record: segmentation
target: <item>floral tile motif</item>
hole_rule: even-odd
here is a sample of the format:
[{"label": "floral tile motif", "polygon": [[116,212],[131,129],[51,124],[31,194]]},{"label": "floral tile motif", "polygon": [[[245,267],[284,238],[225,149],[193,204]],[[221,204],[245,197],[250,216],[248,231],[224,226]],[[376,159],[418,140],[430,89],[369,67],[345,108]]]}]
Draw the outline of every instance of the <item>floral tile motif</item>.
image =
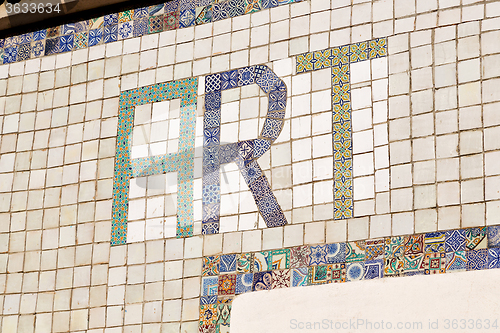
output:
[{"label": "floral tile motif", "polygon": [[219,280],[218,276],[213,276],[208,277],[203,277],[202,280],[202,296],[206,296],[217,295],[218,291],[218,287],[219,285],[218,280]]},{"label": "floral tile motif", "polygon": [[217,323],[218,311],[218,305],[216,304],[205,304],[200,306],[200,326],[205,325],[214,325]]},{"label": "floral tile motif", "polygon": [[488,269],[488,253],[487,249],[479,249],[477,250],[472,250],[466,251],[467,263],[467,271]]},{"label": "floral tile motif", "polygon": [[251,288],[255,291],[266,290],[271,290],[272,286],[272,272],[270,271],[265,271],[263,272],[258,272],[254,273],[253,288]]},{"label": "floral tile motif", "polygon": [[500,248],[495,248],[497,247],[493,248],[489,248],[488,251],[488,267],[489,269],[496,268],[500,268]]},{"label": "floral tile motif", "polygon": [[290,267],[290,249],[282,249],[278,250],[273,250],[272,253],[272,269],[274,270],[287,269]]},{"label": "floral tile motif", "polygon": [[450,252],[464,251],[466,242],[465,239],[465,229],[461,229],[457,230],[452,230],[446,231],[445,249],[447,253]]},{"label": "floral tile motif", "polygon": [[262,252],[258,252],[254,254],[253,268],[253,272],[261,272],[269,270],[273,269],[272,268],[272,252],[270,251],[264,251]]},{"label": "floral tile motif", "polygon": [[236,274],[221,274],[220,276],[219,274],[218,289],[218,295],[231,295],[235,294],[236,282]]},{"label": "floral tile motif", "polygon": [[179,27],[179,12],[177,11],[173,12],[170,12],[165,14],[164,17],[164,30],[171,30],[178,29]]},{"label": "floral tile motif", "polygon": [[488,229],[488,246],[489,248],[496,247],[500,247],[500,225],[496,225],[498,226],[489,226]]},{"label": "floral tile motif", "polygon": [[32,42],[32,46],[31,48],[32,54],[31,58],[39,57],[44,55],[45,45],[45,41],[34,41],[36,42]]},{"label": "floral tile motif", "polygon": [[276,270],[272,271],[272,289],[287,288],[291,286],[291,270],[289,269],[286,269],[282,270]]},{"label": "floral tile motif", "polygon": [[459,272],[465,271],[467,267],[467,260],[466,256],[465,251],[460,251],[456,252],[446,253],[446,272],[448,273]]},{"label": "floral tile motif", "polygon": [[332,244],[327,244],[327,253],[326,257],[327,261],[328,264],[339,263],[343,263],[347,260],[345,259],[346,253],[346,244],[344,243],[334,243]]},{"label": "floral tile motif", "polygon": [[329,283],[329,275],[330,273],[327,265],[320,265],[316,266],[310,266],[308,272],[308,285],[313,285],[324,284]]},{"label": "floral tile motif", "polygon": [[203,257],[203,261],[202,276],[211,276],[218,275],[220,271],[219,266],[220,268],[220,257],[218,256],[210,256],[208,257]]},{"label": "floral tile motif", "polygon": [[253,272],[253,253],[244,253],[242,254],[238,254],[237,258],[236,267],[236,272],[239,273],[249,273]]},{"label": "floral tile motif", "polygon": [[372,40],[368,42],[369,52],[369,58],[372,59],[379,58],[387,56],[387,42],[386,38],[381,38],[373,40]]},{"label": "floral tile motif", "polygon": [[358,281],[363,279],[364,275],[365,263],[363,262],[352,262],[346,264],[346,281],[350,282],[353,281]]},{"label": "floral tile motif", "polygon": [[126,10],[128,11],[120,12],[118,14],[118,23],[122,23],[127,22],[133,20],[132,10]]},{"label": "floral tile motif", "polygon": [[385,258],[384,257],[385,241],[384,239],[381,239],[377,240],[370,240],[366,241],[366,248],[365,252],[366,258],[367,261],[381,259]]},{"label": "floral tile motif", "polygon": [[104,27],[103,36],[103,41],[104,43],[108,43],[113,42],[118,40],[118,24],[115,24],[110,26]]},{"label": "floral tile motif", "polygon": [[226,272],[232,272],[236,271],[236,265],[237,261],[236,254],[230,254],[228,255],[221,255],[220,258],[220,271],[221,273]]},{"label": "floral tile motif", "polygon": [[422,254],[424,251],[424,235],[410,235],[405,238],[405,255],[413,255]]},{"label": "floral tile motif", "polygon": [[141,18],[137,19],[134,19],[133,22],[133,36],[135,37],[139,37],[147,34],[148,28],[148,19],[146,18]]},{"label": "floral tile motif", "polygon": [[472,228],[466,229],[466,249],[468,250],[481,249],[486,249],[488,244],[486,227],[482,227],[480,228]]},{"label": "floral tile motif", "polygon": [[309,262],[310,250],[309,246],[297,246],[299,247],[294,247],[290,249],[291,256],[290,257],[290,267],[292,268],[296,268],[303,267],[307,266]]},{"label": "floral tile motif", "polygon": [[365,241],[357,241],[353,242],[350,242],[346,243],[346,262],[353,262],[364,261],[365,259]]},{"label": "floral tile motif", "polygon": [[406,273],[408,272],[423,271],[425,267],[424,266],[424,258],[425,260],[424,254],[410,254],[404,256],[404,272]]},{"label": "floral tile motif", "polygon": [[344,263],[334,263],[336,264],[332,264],[328,265],[329,274],[329,278],[330,278],[332,283],[342,283],[346,281],[346,264]]},{"label": "floral tile motif", "polygon": [[446,253],[442,252],[435,252],[433,253],[427,253],[425,254],[424,263],[424,273],[425,275],[446,273]]},{"label": "floral tile motif", "polygon": [[432,232],[434,233],[429,233],[425,234],[424,247],[424,252],[426,253],[430,253],[445,252],[445,240],[446,236],[444,232]]},{"label": "floral tile motif", "polygon": [[101,43],[102,39],[103,32],[102,28],[97,28],[99,29],[94,29],[89,31],[88,38],[88,44],[90,46],[88,47],[97,45]]},{"label": "floral tile motif", "polygon": [[388,257],[397,256],[399,257],[404,256],[405,248],[405,237],[403,236],[398,236],[394,237],[389,237],[385,239],[384,257]]},{"label": "floral tile motif", "polygon": [[325,264],[327,263],[326,259],[327,251],[327,246],[325,245],[319,245],[315,246],[310,246],[310,250],[309,261],[308,265],[320,265]]},{"label": "floral tile motif", "polygon": [[245,14],[246,14],[254,12],[261,10],[262,4],[261,0],[245,0]]},{"label": "floral tile motif", "polygon": [[303,286],[307,286],[308,284],[308,267],[298,267],[300,268],[295,268],[291,269],[291,286],[294,287]]},{"label": "floral tile motif", "polygon": [[253,291],[252,290],[253,282],[253,275],[252,273],[249,273],[245,274],[237,274],[236,281],[236,287],[235,292],[236,294],[240,294]]}]

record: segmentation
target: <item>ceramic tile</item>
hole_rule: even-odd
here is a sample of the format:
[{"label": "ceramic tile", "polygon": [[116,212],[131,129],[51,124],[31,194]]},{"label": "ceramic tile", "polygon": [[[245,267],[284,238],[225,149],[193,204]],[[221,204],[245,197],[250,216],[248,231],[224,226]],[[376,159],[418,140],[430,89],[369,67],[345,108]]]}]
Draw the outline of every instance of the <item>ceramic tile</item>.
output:
[{"label": "ceramic tile", "polygon": [[466,262],[467,271],[488,269],[488,253],[487,249],[479,249],[477,250],[470,250],[464,252],[466,252],[467,264]]},{"label": "ceramic tile", "polygon": [[218,287],[218,295],[230,295],[235,294],[236,284],[236,274],[221,274],[220,276],[219,274]]},{"label": "ceramic tile", "polygon": [[309,259],[311,251],[309,247],[310,246],[297,246],[299,247],[294,247],[290,249],[290,267],[292,268],[296,268],[308,266],[310,259]]},{"label": "ceramic tile", "polygon": [[347,264],[346,265],[346,281],[349,282],[362,280],[364,277],[365,267],[365,263],[363,262],[352,262]]},{"label": "ceramic tile", "polygon": [[271,290],[272,286],[272,272],[270,271],[264,271],[262,272],[258,272],[254,273],[253,288],[251,288],[255,291],[266,290]]},{"label": "ceramic tile", "polygon": [[346,262],[355,262],[364,261],[365,259],[365,247],[366,249],[365,241],[358,241],[354,242],[350,242],[346,243]]},{"label": "ceramic tile", "polygon": [[427,275],[431,274],[435,274],[446,273],[446,265],[447,267],[446,258],[446,253],[442,252],[436,252],[432,253],[429,253],[425,254],[424,263],[424,273]]},{"label": "ceramic tile", "polygon": [[292,287],[305,286],[309,285],[308,284],[308,268],[306,267],[301,267],[297,268],[293,268],[291,272],[291,281]]},{"label": "ceramic tile", "polygon": [[272,275],[272,289],[285,288],[291,287],[291,270],[289,269],[286,269],[282,270],[273,270]]},{"label": "ceramic tile", "polygon": [[245,274],[238,274],[236,278],[236,285],[235,292],[236,294],[240,294],[253,291],[252,290],[253,282],[253,275],[252,273],[249,273]]},{"label": "ceramic tile", "polygon": [[447,253],[446,256],[447,263],[446,270],[447,273],[465,271],[467,267],[467,259],[465,251],[457,251],[459,252],[455,252]]}]

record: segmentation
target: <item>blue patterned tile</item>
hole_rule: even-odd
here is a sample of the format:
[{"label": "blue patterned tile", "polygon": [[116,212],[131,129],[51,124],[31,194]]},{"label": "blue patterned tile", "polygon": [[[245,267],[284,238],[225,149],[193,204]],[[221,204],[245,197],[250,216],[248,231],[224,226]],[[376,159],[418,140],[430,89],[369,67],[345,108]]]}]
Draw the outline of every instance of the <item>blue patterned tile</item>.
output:
[{"label": "blue patterned tile", "polygon": [[107,26],[104,29],[103,37],[104,43],[106,43],[113,42],[118,40],[118,26],[116,23],[115,25]]},{"label": "blue patterned tile", "polygon": [[358,281],[363,279],[364,277],[364,262],[355,262],[351,263],[347,263],[346,266],[346,281]]},{"label": "blue patterned tile", "polygon": [[217,295],[212,295],[214,296],[204,296],[200,297],[200,305],[211,304],[217,304]]},{"label": "blue patterned tile", "polygon": [[203,277],[202,280],[202,296],[206,296],[217,295],[218,289],[218,276],[213,276],[215,277],[209,276],[211,277]]},{"label": "blue patterned tile", "polygon": [[261,139],[258,139],[254,140],[254,153],[253,158],[257,158],[261,156],[270,148],[271,142],[270,140]]},{"label": "blue patterned tile", "polygon": [[365,261],[364,266],[365,264],[364,274],[363,279],[367,280],[368,279],[374,279],[381,278],[383,277],[384,265],[384,259],[376,259],[378,260]]},{"label": "blue patterned tile", "polygon": [[103,32],[102,28],[97,28],[99,29],[93,29],[89,31],[88,40],[88,44],[90,46],[88,47],[97,45],[101,43],[102,39]]},{"label": "blue patterned tile", "polygon": [[262,9],[266,9],[273,8],[278,6],[278,0],[262,0]]},{"label": "blue patterned tile", "polygon": [[33,40],[35,41],[45,39],[47,37],[47,33],[45,29],[41,30],[39,30],[34,32],[33,35]]},{"label": "blue patterned tile", "polygon": [[221,1],[223,2],[214,3],[212,6],[212,17],[213,21],[217,21],[225,19],[230,17],[229,14],[228,9],[228,5],[227,1]]},{"label": "blue patterned tile", "polygon": [[253,144],[253,140],[245,140],[247,141],[242,141],[238,142],[238,155],[244,160],[248,160],[252,159],[253,155],[253,148],[254,150]]},{"label": "blue patterned tile", "polygon": [[309,261],[308,265],[316,265],[327,264],[327,245],[319,245],[315,246],[310,246],[310,250]]},{"label": "blue patterned tile", "polygon": [[60,52],[68,52],[73,50],[74,39],[74,35],[72,34],[68,34],[70,35],[65,35],[60,37]]},{"label": "blue patterned tile", "polygon": [[[222,74],[218,73],[217,74],[207,75],[205,78],[205,93],[216,92],[220,92],[221,88],[221,75]],[[220,101],[219,99],[219,104],[217,108],[217,109],[220,108]],[[210,105],[211,105],[210,100],[208,100],[209,104]],[[207,98],[205,101],[206,105],[207,103]],[[216,108],[211,108],[212,110]]]},{"label": "blue patterned tile", "polygon": [[261,134],[262,137],[267,138],[273,141],[278,137],[281,132],[283,124],[283,120],[281,120],[266,118]]},{"label": "blue patterned tile", "polygon": [[446,252],[451,252],[464,251],[465,249],[465,231],[464,229],[460,229],[458,230],[452,230],[446,231],[446,233],[445,248]]},{"label": "blue patterned tile", "polygon": [[465,251],[460,251],[456,252],[446,253],[446,260],[447,264],[446,268],[446,272],[449,273],[465,271],[467,267],[467,260],[466,256]]},{"label": "blue patterned tile", "polygon": [[133,35],[133,21],[127,21],[129,22],[124,22],[119,24],[118,27],[118,39],[120,40],[132,37]]},{"label": "blue patterned tile", "polygon": [[477,250],[472,250],[466,251],[467,263],[467,271],[488,269],[488,253],[487,249],[479,249]]},{"label": "blue patterned tile", "polygon": [[254,273],[253,286],[252,290],[253,289],[254,291],[267,290],[271,290],[272,286],[272,272],[270,271],[264,271],[262,272],[258,272]]},{"label": "blue patterned tile", "polygon": [[220,127],[214,127],[212,128],[208,128],[203,131],[204,133],[204,146],[219,145],[220,143]]},{"label": "blue patterned tile", "polygon": [[345,259],[346,251],[345,247],[345,243],[335,243],[333,244],[327,244],[327,253],[326,257],[327,261],[328,264],[337,263],[342,263],[346,261]]},{"label": "blue patterned tile", "polygon": [[44,55],[45,47],[45,41],[37,41],[32,43],[32,57],[39,57]]},{"label": "blue patterned tile", "polygon": [[227,9],[229,17],[236,17],[245,14],[245,1],[243,0],[228,0],[227,3]]},{"label": "blue patterned tile", "polygon": [[165,10],[164,8],[165,13],[167,13],[174,12],[178,10],[179,0],[173,0],[165,3]]},{"label": "blue patterned tile", "polygon": [[59,53],[59,37],[55,37],[57,38],[46,39],[45,48],[45,55],[50,55]]},{"label": "blue patterned tile", "polygon": [[279,82],[281,83],[276,84],[271,90],[269,94],[269,101],[268,110],[271,112],[285,109],[286,105],[287,91],[286,87],[283,83]]},{"label": "blue patterned tile", "polygon": [[250,273],[246,274],[239,274],[237,275],[236,284],[236,294],[240,294],[250,292],[252,291],[253,281],[253,273]]},{"label": "blue patterned tile", "polygon": [[116,13],[112,13],[114,14],[109,14],[104,16],[104,27],[115,25],[118,23],[118,14]]},{"label": "blue patterned tile", "polygon": [[19,44],[23,44],[28,43],[32,41],[32,33],[26,33],[19,36],[18,37],[18,42]]},{"label": "blue patterned tile", "polygon": [[231,89],[237,87],[238,81],[238,71],[236,70],[231,70],[233,71],[228,71],[221,74],[221,89],[224,90]]},{"label": "blue patterned tile", "polygon": [[188,27],[194,25],[196,16],[196,12],[194,8],[192,9],[188,9],[182,10],[180,11],[179,20],[180,28]]},{"label": "blue patterned tile", "polygon": [[500,268],[500,248],[491,248],[489,249],[488,250],[488,268],[492,269],[493,268]]},{"label": "blue patterned tile", "polygon": [[275,85],[280,80],[275,73],[268,68],[267,68],[265,72],[260,74],[258,78],[256,80],[257,85],[266,93],[269,93],[271,90]]},{"label": "blue patterned tile", "polygon": [[75,23],[75,33],[85,32],[88,31],[88,30],[90,26],[89,20],[85,20],[83,21],[82,21]]},{"label": "blue patterned tile", "polygon": [[25,43],[27,44],[23,44],[19,45],[18,50],[17,57],[17,61],[27,60],[31,58],[31,43]]},{"label": "blue patterned tile", "polygon": [[500,225],[496,225],[498,226],[489,226],[488,229],[488,247],[500,247]]},{"label": "blue patterned tile", "polygon": [[192,0],[179,0],[179,9],[180,11],[188,9],[194,9],[195,7],[195,2]]},{"label": "blue patterned tile", "polygon": [[254,66],[248,66],[250,67],[246,67],[239,69],[238,70],[238,86],[243,86],[253,84],[255,79]]},{"label": "blue patterned tile", "polygon": [[164,12],[164,4],[157,4],[159,5],[155,5],[149,6],[149,16],[153,16],[161,14],[165,13]]},{"label": "blue patterned tile", "polygon": [[148,16],[148,7],[144,7],[142,8],[137,8],[134,10],[133,19],[135,20],[141,18],[147,18]]},{"label": "blue patterned tile", "polygon": [[148,26],[148,18],[142,18],[140,19],[134,19],[133,22],[133,36],[136,37],[142,36],[147,34]]},{"label": "blue patterned tile", "polygon": [[220,258],[220,271],[221,273],[226,272],[232,272],[236,271],[236,254],[229,254],[227,255],[222,255]]}]

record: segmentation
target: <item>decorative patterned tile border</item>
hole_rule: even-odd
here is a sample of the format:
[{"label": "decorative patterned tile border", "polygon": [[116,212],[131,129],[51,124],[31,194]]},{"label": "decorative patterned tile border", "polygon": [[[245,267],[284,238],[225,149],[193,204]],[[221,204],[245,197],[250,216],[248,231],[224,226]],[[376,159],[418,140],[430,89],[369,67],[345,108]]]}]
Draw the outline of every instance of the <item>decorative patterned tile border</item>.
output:
[{"label": "decorative patterned tile border", "polygon": [[477,270],[500,268],[500,225],[411,235],[390,237],[381,239],[329,244],[307,245],[275,250],[237,254],[218,255],[203,258],[202,281],[200,304],[199,332],[220,332],[224,329],[229,330],[231,302],[236,295],[255,291],[294,287],[347,282],[392,277],[438,274]]},{"label": "decorative patterned tile border", "polygon": [[[177,217],[177,237],[187,237],[193,235],[193,186],[194,152],[197,96],[198,78],[190,78],[185,80],[174,81],[126,91],[120,95],[118,122],[118,132],[116,149],[113,188],[112,228],[111,245],[126,244],[128,215],[129,179],[133,177],[146,176],[171,172],[177,172],[178,182]],[[131,159],[131,147],[134,113],[135,106],[168,100],[181,98],[179,147],[178,152],[164,155],[152,156],[143,158]]]},{"label": "decorative patterned tile border", "polygon": [[79,22],[66,24],[0,40],[0,63],[6,64],[44,56],[62,53],[125,39],[208,23],[217,21],[283,5],[302,1],[300,0],[228,0],[224,1],[206,0],[193,1],[189,0],[173,0],[165,3],[111,14],[100,17]]},{"label": "decorative patterned tile border", "polygon": [[352,146],[351,104],[350,69],[350,64],[358,62],[387,56],[387,38],[382,38],[373,40],[301,54],[296,57],[296,70],[297,74],[331,67],[332,71],[332,105],[334,161],[334,220],[352,218],[354,206],[353,199],[353,179]]}]

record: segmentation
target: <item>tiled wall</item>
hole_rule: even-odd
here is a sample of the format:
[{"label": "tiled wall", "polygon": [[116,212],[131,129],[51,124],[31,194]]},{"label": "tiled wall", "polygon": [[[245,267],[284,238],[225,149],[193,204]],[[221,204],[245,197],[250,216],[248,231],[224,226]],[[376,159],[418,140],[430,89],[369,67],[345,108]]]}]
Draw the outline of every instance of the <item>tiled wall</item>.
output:
[{"label": "tiled wall", "polygon": [[232,299],[245,292],[415,274],[450,273],[499,267],[500,175],[500,2],[420,0],[263,2],[231,1],[213,3],[182,1],[117,14],[3,40],[3,63],[0,67],[0,321],[1,332],[88,332],[92,333],[139,332],[228,332]]}]

